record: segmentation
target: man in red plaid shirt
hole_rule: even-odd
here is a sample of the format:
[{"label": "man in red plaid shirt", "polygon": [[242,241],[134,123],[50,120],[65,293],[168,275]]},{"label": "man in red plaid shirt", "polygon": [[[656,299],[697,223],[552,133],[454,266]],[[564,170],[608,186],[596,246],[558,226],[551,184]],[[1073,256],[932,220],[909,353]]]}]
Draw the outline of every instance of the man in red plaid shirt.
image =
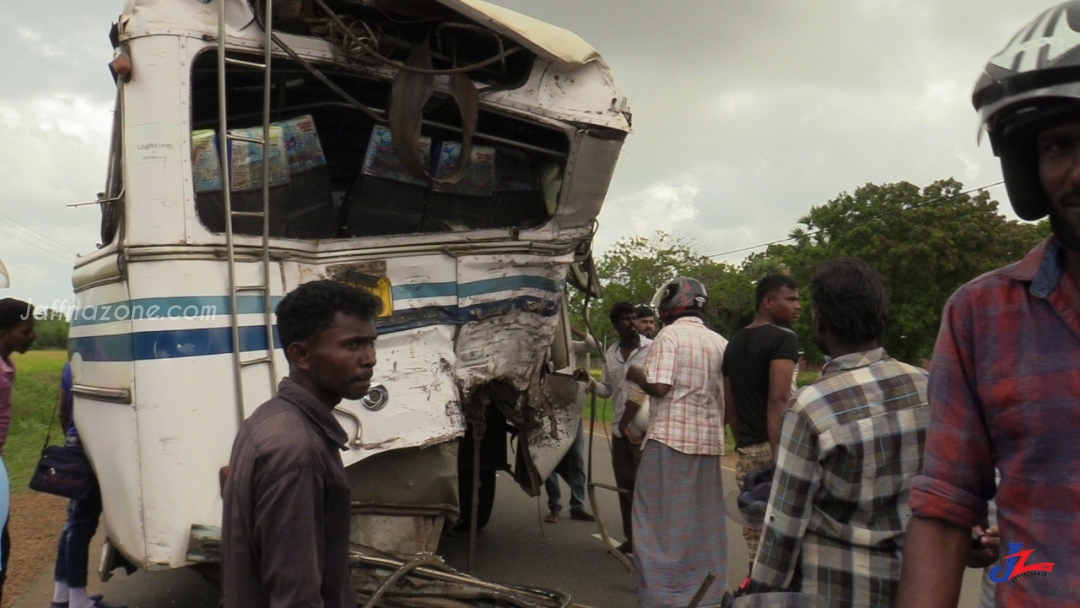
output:
[{"label": "man in red plaid shirt", "polygon": [[[1019,262],[977,278],[960,289],[946,305],[931,368],[929,398],[932,413],[922,474],[913,481],[910,500],[913,516],[905,541],[898,606],[902,608],[956,607],[967,553],[974,542],[970,530],[986,516],[988,499],[997,501],[1002,558],[990,577],[997,583],[996,606],[1080,606],[1080,333],[1080,1],[1074,0],[1048,10],[1021,31],[987,66],[972,95],[1001,163],[1011,203],[1021,219],[1037,220],[1049,214],[1053,234]],[[1000,470],[1000,482],[995,482],[995,467]]]},{"label": "man in red plaid shirt", "polygon": [[[727,340],[706,327],[701,317],[708,298],[704,287],[698,280],[680,276],[662,287],[653,302],[665,325],[651,345],[643,368],[631,365],[625,376],[652,397],[649,426],[635,483],[632,520],[639,601],[643,608],[683,608],[691,603],[698,588],[711,572],[719,582],[726,581],[727,547],[720,457],[724,448],[722,366]],[[725,585],[715,583],[699,603],[704,606],[719,605]]]}]

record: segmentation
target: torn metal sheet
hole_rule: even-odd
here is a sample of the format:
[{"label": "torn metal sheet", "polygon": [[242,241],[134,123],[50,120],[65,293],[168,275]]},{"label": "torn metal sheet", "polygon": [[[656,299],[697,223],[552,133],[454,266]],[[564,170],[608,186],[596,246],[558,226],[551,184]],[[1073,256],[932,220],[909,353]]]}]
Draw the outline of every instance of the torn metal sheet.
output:
[{"label": "torn metal sheet", "polygon": [[520,391],[526,391],[539,367],[546,358],[559,322],[558,314],[564,303],[565,272],[572,256],[555,256],[547,258],[523,255],[479,255],[458,257],[459,308],[468,310],[469,317],[458,333],[455,348],[457,362],[455,371],[463,395],[470,395],[475,388],[484,383],[499,379],[506,381]]},{"label": "torn metal sheet", "polygon": [[565,375],[548,375],[537,382],[537,388],[530,391],[531,411],[526,412],[531,423],[519,434],[521,455],[515,463],[514,475],[520,486],[531,496],[537,496],[544,481],[549,477],[572,446],[581,418],[582,384]]}]

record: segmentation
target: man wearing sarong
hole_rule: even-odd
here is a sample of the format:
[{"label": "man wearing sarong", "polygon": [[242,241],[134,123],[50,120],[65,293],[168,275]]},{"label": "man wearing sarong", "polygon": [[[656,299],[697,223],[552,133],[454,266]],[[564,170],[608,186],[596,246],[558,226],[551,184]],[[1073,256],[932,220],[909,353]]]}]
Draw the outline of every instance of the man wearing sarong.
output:
[{"label": "man wearing sarong", "polygon": [[[632,365],[626,376],[653,397],[651,418],[635,485],[632,520],[639,600],[644,608],[685,608],[710,572],[722,583],[727,577],[726,533],[720,457],[723,453],[722,364],[727,341],[704,325],[701,316],[708,297],[704,287],[698,280],[680,276],[659,289],[653,303],[665,325],[652,344],[643,369]],[[724,584],[714,584],[699,606],[720,605]]]}]

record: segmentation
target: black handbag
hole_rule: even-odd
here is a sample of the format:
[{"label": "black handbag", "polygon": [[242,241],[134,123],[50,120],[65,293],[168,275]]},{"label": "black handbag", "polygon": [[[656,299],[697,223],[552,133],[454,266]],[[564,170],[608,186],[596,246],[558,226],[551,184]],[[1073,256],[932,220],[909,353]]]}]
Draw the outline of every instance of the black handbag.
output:
[{"label": "black handbag", "polygon": [[51,426],[50,424],[42,451],[42,455],[30,481],[30,488],[37,491],[77,500],[89,498],[96,488],[97,480],[87,455],[81,446],[69,444],[50,446]]}]

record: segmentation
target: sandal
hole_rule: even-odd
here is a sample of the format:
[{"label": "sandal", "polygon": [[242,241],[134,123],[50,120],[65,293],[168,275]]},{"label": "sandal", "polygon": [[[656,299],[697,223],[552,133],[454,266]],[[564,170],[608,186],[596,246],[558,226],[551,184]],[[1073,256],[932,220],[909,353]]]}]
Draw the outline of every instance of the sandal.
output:
[{"label": "sandal", "polygon": [[559,523],[559,514],[561,510],[561,507],[550,510],[552,511],[544,518],[544,523]]}]

